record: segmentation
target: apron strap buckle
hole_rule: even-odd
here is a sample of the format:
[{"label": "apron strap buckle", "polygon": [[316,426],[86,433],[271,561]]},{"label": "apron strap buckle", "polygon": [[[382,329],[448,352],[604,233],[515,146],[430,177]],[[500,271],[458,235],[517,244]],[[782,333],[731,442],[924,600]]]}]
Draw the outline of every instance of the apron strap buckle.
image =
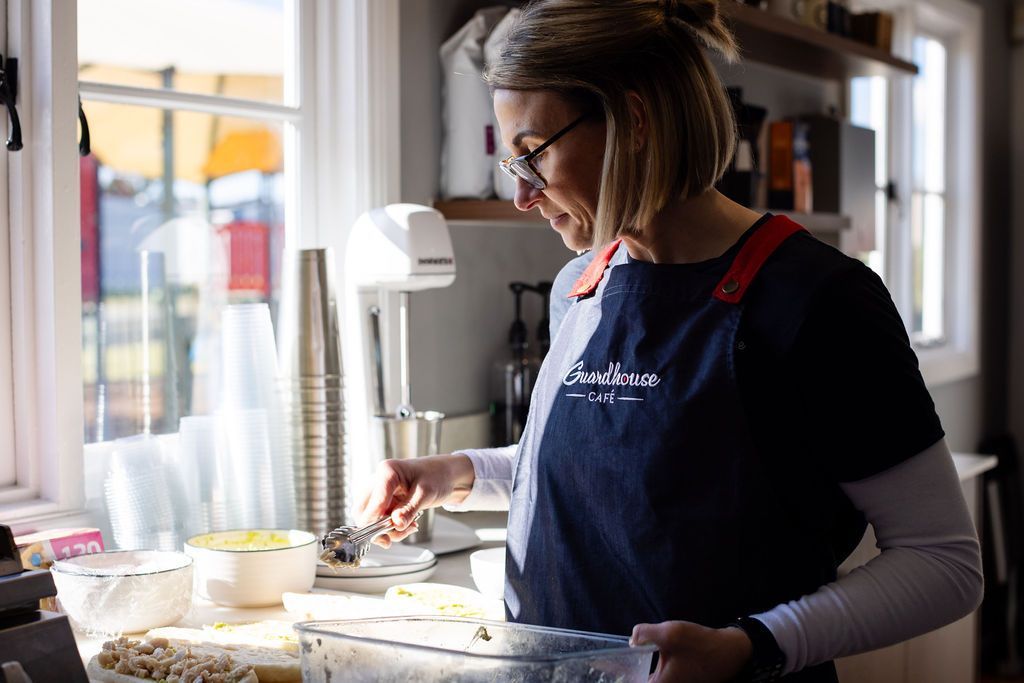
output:
[{"label": "apron strap buckle", "polygon": [[740,249],[729,270],[716,286],[713,296],[724,302],[734,304],[739,303],[761,268],[768,259],[783,242],[796,233],[807,231],[802,226],[785,216],[776,215],[752,233]]}]

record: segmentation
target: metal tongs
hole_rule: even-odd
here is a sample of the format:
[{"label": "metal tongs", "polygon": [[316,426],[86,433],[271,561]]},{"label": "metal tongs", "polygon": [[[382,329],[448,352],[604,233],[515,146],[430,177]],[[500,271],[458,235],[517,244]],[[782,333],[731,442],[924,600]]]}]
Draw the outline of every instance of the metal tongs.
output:
[{"label": "metal tongs", "polygon": [[[321,545],[324,549],[320,556],[321,560],[332,567],[358,567],[362,558],[367,552],[372,541],[376,538],[395,529],[394,525],[390,516],[386,516],[375,522],[360,528],[348,525],[339,527],[328,533],[321,540]],[[421,509],[413,518],[412,523],[416,522],[423,513]]]}]

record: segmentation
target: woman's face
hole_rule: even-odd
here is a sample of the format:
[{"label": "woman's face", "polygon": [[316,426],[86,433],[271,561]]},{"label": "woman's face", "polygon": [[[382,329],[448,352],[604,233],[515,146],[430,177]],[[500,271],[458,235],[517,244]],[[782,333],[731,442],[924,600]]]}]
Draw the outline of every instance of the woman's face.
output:
[{"label": "woman's face", "polygon": [[[539,191],[521,179],[516,180],[515,206],[524,212],[536,207],[560,235],[568,248],[579,251],[591,247],[598,200],[605,143],[605,126],[600,117],[588,117],[531,161],[547,186]],[[513,155],[517,156],[529,153],[582,114],[578,107],[557,93],[545,90],[516,90],[496,89],[494,95],[494,107],[503,142]]]}]

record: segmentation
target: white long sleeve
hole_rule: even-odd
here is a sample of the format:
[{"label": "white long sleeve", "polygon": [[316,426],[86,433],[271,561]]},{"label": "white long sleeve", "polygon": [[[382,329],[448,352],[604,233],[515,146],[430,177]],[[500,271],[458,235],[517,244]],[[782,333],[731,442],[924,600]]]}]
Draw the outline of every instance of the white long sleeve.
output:
[{"label": "white long sleeve", "polygon": [[473,464],[475,477],[473,486],[469,494],[461,504],[445,504],[444,509],[451,511],[490,510],[508,510],[511,496],[514,466],[518,444],[505,447],[461,450],[454,453],[468,456]]},{"label": "white long sleeve", "polygon": [[976,609],[982,600],[983,582],[979,541],[962,494],[960,483],[946,443],[942,439],[927,450],[886,471],[863,480],[841,485],[844,492],[873,526],[881,554],[845,576],[800,599],[754,616],[768,626],[786,657],[785,674],[822,662],[890,645],[946,625]]}]

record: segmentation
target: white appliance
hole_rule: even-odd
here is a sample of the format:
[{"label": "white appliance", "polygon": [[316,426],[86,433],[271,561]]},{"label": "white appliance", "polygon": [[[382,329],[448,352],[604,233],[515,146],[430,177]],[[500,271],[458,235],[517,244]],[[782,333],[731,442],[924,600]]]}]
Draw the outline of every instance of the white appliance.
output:
[{"label": "white appliance", "polygon": [[380,458],[371,437],[371,424],[375,413],[412,412],[409,373],[409,293],[448,286],[455,280],[456,264],[447,224],[441,213],[430,207],[413,204],[392,204],[365,212],[356,221],[347,240],[345,267],[345,323],[343,332],[346,376],[346,400],[351,468],[350,501],[358,500]]},{"label": "white appliance", "polygon": [[414,204],[392,204],[365,212],[357,220],[350,234],[346,251],[346,272],[348,281],[363,289],[407,292],[446,287],[455,281],[455,261],[448,227],[442,214],[433,208]]}]

